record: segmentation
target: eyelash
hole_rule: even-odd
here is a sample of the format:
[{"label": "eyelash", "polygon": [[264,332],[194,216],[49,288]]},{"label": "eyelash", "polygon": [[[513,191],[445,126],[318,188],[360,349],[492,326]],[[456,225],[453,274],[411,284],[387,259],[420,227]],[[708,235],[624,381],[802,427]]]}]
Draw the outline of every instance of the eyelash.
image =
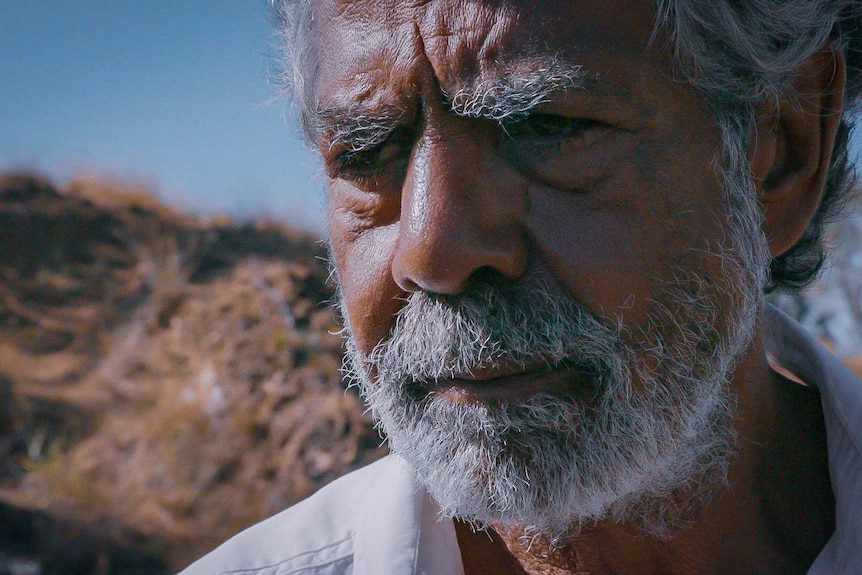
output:
[{"label": "eyelash", "polygon": [[[383,142],[358,150],[349,149],[337,155],[331,165],[332,176],[340,178],[364,181],[373,179],[379,176],[388,163],[405,155],[405,150],[409,150],[411,140],[406,129],[400,129],[393,131]],[[387,154],[387,148],[392,148]]]},{"label": "eyelash", "polygon": [[534,113],[522,118],[501,122],[501,128],[505,134],[501,149],[516,165],[529,166],[537,162],[542,163],[552,160],[563,152],[563,147],[568,144],[588,144],[590,140],[587,136],[592,130],[607,127],[605,123],[598,120],[545,113]]},{"label": "eyelash", "polygon": [[352,150],[344,152],[338,155],[333,163],[332,168],[333,175],[337,177],[343,177],[349,174],[353,174],[369,176],[379,171],[379,166],[371,167],[374,161],[369,157],[382,146],[378,145],[370,149],[355,151]]},{"label": "eyelash", "polygon": [[518,120],[502,123],[502,127],[508,137],[513,140],[532,140],[539,145],[563,141],[581,136],[586,130],[600,126],[601,122],[595,120],[580,118],[574,118],[544,113],[537,113]]}]

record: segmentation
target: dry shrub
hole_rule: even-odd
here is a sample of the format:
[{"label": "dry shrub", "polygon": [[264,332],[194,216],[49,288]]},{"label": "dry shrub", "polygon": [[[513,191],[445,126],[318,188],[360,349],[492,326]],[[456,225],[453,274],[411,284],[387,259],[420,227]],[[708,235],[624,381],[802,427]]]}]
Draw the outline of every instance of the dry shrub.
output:
[{"label": "dry shrub", "polygon": [[223,219],[211,224],[174,213],[138,190],[127,197],[115,183],[78,182],[61,194],[40,178],[16,176],[0,180],[0,390],[15,408],[0,412],[0,428],[6,443],[0,445],[0,500],[95,528],[102,536],[159,553],[176,569],[236,531],[299,500],[336,477],[383,454],[357,394],[345,390],[339,374],[340,342],[332,311],[320,302],[331,297],[321,246],[312,237],[272,224],[234,226]]}]

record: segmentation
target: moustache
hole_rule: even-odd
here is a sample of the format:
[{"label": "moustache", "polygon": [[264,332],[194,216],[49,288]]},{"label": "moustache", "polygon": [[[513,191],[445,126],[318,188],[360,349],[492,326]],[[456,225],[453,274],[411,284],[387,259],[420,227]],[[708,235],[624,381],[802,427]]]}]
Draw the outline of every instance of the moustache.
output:
[{"label": "moustache", "polygon": [[443,295],[418,292],[410,295],[396,317],[388,338],[377,345],[366,358],[357,353],[361,369],[375,373],[381,381],[398,382],[412,395],[423,394],[426,383],[459,378],[471,379],[490,370],[499,373],[519,373],[564,367],[573,369],[589,380],[601,380],[603,374],[620,370],[627,351],[621,336],[621,326],[612,326],[570,295],[556,282],[533,271],[513,281],[491,273],[478,278],[467,290],[457,295]]}]

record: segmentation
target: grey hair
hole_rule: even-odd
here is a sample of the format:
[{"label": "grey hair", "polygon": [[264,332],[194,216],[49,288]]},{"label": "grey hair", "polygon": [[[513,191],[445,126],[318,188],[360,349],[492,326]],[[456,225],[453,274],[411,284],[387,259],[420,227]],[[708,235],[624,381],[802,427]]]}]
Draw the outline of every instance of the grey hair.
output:
[{"label": "grey hair", "polygon": [[582,83],[584,74],[581,68],[570,69],[553,60],[549,64],[538,69],[525,76],[506,76],[500,81],[485,80],[477,86],[463,87],[452,94],[447,94],[453,111],[459,115],[478,118],[483,117],[498,121],[523,117],[539,105],[548,101],[551,94],[555,92],[561,92],[579,87]]},{"label": "grey hair", "polygon": [[829,167],[822,199],[806,230],[789,250],[771,259],[766,291],[801,289],[816,279],[825,262],[824,229],[828,223],[835,220],[851,197],[855,184],[855,173],[848,147],[862,95],[862,3],[858,0],[719,0],[707,2],[692,0],[656,0],[658,7],[657,32],[664,32],[681,76],[699,91],[720,127],[725,140],[725,150],[748,146],[748,139],[758,106],[776,104],[780,99],[793,100],[792,79],[799,65],[830,44],[843,53],[848,67],[845,105]]},{"label": "grey hair", "polygon": [[312,132],[312,111],[315,107],[313,89],[319,66],[316,46],[312,0],[269,0],[276,29],[278,47],[280,54],[276,61],[276,70],[273,77],[281,93],[291,98],[297,110],[299,122],[308,141],[313,141]]},{"label": "grey hair", "polygon": [[[847,64],[847,86],[845,92],[845,105],[827,175],[825,190],[818,208],[802,237],[787,251],[771,259],[766,291],[799,289],[816,280],[825,260],[823,233],[826,225],[836,218],[849,199],[855,183],[855,171],[847,148],[862,94],[862,2],[858,0],[655,0],[657,7],[656,38],[666,38],[680,76],[698,90],[725,138],[722,160],[739,161],[739,149],[747,150],[749,134],[759,106],[772,106],[780,99],[793,99],[792,86],[793,74],[804,61],[831,43],[843,53]],[[312,0],[271,0],[282,44],[283,62],[279,77],[283,90],[291,95],[297,108],[300,124],[308,133],[314,108],[313,87],[318,65],[315,51]],[[743,166],[722,164],[723,170],[743,170]]]}]

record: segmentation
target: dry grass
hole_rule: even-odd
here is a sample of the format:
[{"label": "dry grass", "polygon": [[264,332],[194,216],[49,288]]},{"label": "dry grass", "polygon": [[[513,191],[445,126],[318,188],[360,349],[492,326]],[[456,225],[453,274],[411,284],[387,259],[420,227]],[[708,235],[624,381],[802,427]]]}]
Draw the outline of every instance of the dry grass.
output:
[{"label": "dry grass", "polygon": [[274,225],[235,226],[223,220],[213,225],[173,213],[138,190],[128,195],[114,183],[76,182],[62,195],[38,179],[19,177],[0,181],[0,285],[0,384],[14,408],[0,414],[0,429],[8,439],[1,446],[0,500],[95,527],[106,538],[154,550],[176,569],[236,531],[304,497],[336,477],[383,454],[356,394],[345,391],[339,375],[340,343],[331,311],[319,302],[330,297],[320,246],[310,237]]}]

